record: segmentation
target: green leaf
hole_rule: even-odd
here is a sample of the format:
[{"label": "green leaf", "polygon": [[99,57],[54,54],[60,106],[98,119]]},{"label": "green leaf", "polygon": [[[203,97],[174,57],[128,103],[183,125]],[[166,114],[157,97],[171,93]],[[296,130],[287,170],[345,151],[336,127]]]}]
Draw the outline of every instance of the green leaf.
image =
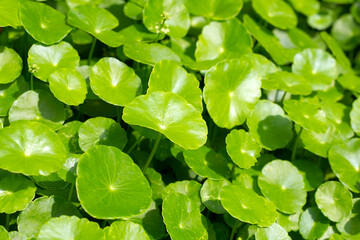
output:
[{"label": "green leaf", "polygon": [[171,60],[176,62],[180,62],[180,59],[176,53],[175,53],[169,48],[163,45],[156,43],[146,44],[148,43],[133,43],[131,44],[125,44],[124,49],[124,54],[128,57],[136,61],[149,65],[154,65],[159,62],[163,60]]},{"label": "green leaf", "polygon": [[12,0],[14,1],[1,0],[0,3],[0,15],[2,16],[0,22],[0,26],[3,27],[10,26],[14,28],[15,28],[22,25],[20,21],[19,14],[19,10],[21,5],[24,0]]},{"label": "green leaf", "polygon": [[351,7],[351,9],[350,10],[353,17],[359,24],[360,22],[360,4],[359,2],[355,2]]},{"label": "green leaf", "polygon": [[234,18],[239,13],[243,6],[243,0],[214,0],[210,1],[206,0],[199,0],[195,1],[189,0],[184,0],[185,4],[188,10],[192,14],[202,16],[216,20],[224,20]]},{"label": "green leaf", "polygon": [[64,105],[60,102],[50,93],[46,91],[42,90],[31,90],[24,93],[17,98],[14,102],[12,106],[9,111],[9,119],[10,123],[12,123],[21,120],[30,120],[39,122],[47,125],[54,130],[60,129],[65,120],[65,110]]},{"label": "green leaf", "polygon": [[170,140],[186,149],[196,149],[205,144],[207,136],[207,127],[200,113],[190,104],[186,102],[186,100],[174,93],[154,92],[137,97],[128,105],[124,108],[123,115],[123,119],[126,123],[146,127],[164,134]]},{"label": "green leaf", "polygon": [[351,212],[353,206],[351,193],[344,187],[341,183],[333,181],[328,181],[320,185],[315,194],[315,199],[317,204],[319,208],[326,217],[335,222],[341,222],[344,218],[348,217]]},{"label": "green leaf", "polygon": [[335,21],[333,25],[331,30],[331,34],[332,36],[345,51],[352,50],[360,43],[360,25],[356,22],[351,14],[344,14]]},{"label": "green leaf", "polygon": [[318,13],[316,13],[308,17],[307,24],[311,27],[318,30],[324,30],[331,26],[332,24],[337,18],[340,12],[340,9],[330,5],[331,6],[322,5]]},{"label": "green leaf", "polygon": [[351,125],[352,129],[358,134],[356,135],[360,135],[360,98],[357,98],[352,104],[352,108],[350,113]]},{"label": "green leaf", "polygon": [[13,103],[22,93],[26,92],[29,88],[28,84],[27,83],[24,79],[25,78],[21,76],[11,83],[7,84],[0,84],[0,115],[4,115],[4,116],[8,115],[8,112],[11,107]]},{"label": "green leaf", "polygon": [[299,101],[298,100],[289,99],[284,101],[284,109],[292,120],[306,129],[320,133],[324,133],[328,128],[328,126],[325,112],[315,105],[311,103]]},{"label": "green leaf", "polygon": [[300,218],[299,227],[299,231],[303,238],[308,239],[320,239],[324,234],[328,228],[329,226],[329,221],[322,213],[317,207],[309,207],[301,214]]},{"label": "green leaf", "polygon": [[269,90],[276,90],[278,89],[296,95],[308,95],[312,92],[312,88],[309,82],[303,76],[293,73],[284,71],[281,71],[270,74],[266,78],[262,79],[262,88]]},{"label": "green leaf", "polygon": [[336,224],[337,229],[345,236],[350,238],[348,239],[355,239],[359,237],[360,235],[360,230],[358,226],[359,226],[360,222],[360,199],[358,198],[354,198],[353,201],[353,207],[351,215],[345,219],[340,222]]},{"label": "green leaf", "polygon": [[51,173],[50,175],[44,176],[41,175],[37,176],[31,176],[31,180],[33,180],[36,184],[38,186],[44,189],[50,190],[54,190],[65,189],[69,184],[69,183],[62,180],[57,174],[58,173]]},{"label": "green leaf", "polygon": [[63,180],[70,183],[75,184],[77,175],[77,171],[76,169],[78,160],[80,159],[81,155],[79,154],[68,154],[68,155],[64,164],[60,170],[58,172],[57,170],[57,175]]},{"label": "green leaf", "polygon": [[299,230],[299,219],[302,212],[302,210],[300,210],[300,211],[294,214],[291,214],[291,215],[280,212],[278,212],[279,214],[277,221],[277,223],[281,226],[288,232],[293,231],[295,232]]},{"label": "green leaf", "polygon": [[60,169],[63,164],[64,164],[66,156],[66,149],[58,136],[49,128],[45,125],[40,123],[27,121],[22,121],[0,130],[0,146],[3,146],[0,150],[0,168],[16,173],[21,173],[27,175],[47,175]]},{"label": "green leaf", "polygon": [[356,138],[353,138],[341,144],[335,145],[330,149],[329,154],[329,161],[331,168],[336,175],[343,184],[351,190],[358,193],[360,192],[360,148],[359,150],[360,143],[360,139]]},{"label": "green leaf", "polygon": [[300,173],[303,177],[305,185],[305,190],[308,191],[312,191],[316,189],[323,181],[323,178],[324,174],[321,169],[318,165],[314,164],[314,162],[307,160],[297,160],[292,162],[294,166],[298,169]]},{"label": "green leaf", "polygon": [[225,180],[217,180],[207,179],[202,186],[200,193],[201,197],[201,200],[206,207],[211,211],[217,214],[224,214],[226,211],[222,205],[221,202],[220,194],[223,187],[229,185],[229,182]]},{"label": "green leaf", "polygon": [[293,72],[303,76],[309,81],[312,86],[313,90],[326,90],[334,85],[334,80],[338,77],[338,72],[336,64],[336,60],[328,53],[323,50],[319,49],[306,49],[301,52],[295,55],[294,60],[292,67]]},{"label": "green leaf", "polygon": [[168,60],[163,60],[155,65],[151,73],[148,83],[149,87],[147,91],[148,93],[157,91],[172,92],[177,94],[181,96],[202,113],[202,93],[199,87],[199,82],[193,74],[188,74],[185,69],[184,69],[175,62]]},{"label": "green leaf", "polygon": [[226,148],[229,155],[235,164],[242,168],[249,168],[255,165],[257,161],[257,159],[260,155],[261,148],[251,134],[241,129],[239,130],[233,130],[227,135],[226,140]]},{"label": "green leaf", "polygon": [[77,70],[73,69],[62,69],[55,72],[50,75],[48,80],[49,82],[49,86],[51,91],[57,99],[68,105],[72,105],[77,106],[83,103],[86,97],[87,92],[87,88],[85,80],[82,76]]},{"label": "green leaf", "polygon": [[276,209],[274,204],[263,197],[255,193],[251,188],[247,188],[244,184],[240,183],[232,184],[223,187],[220,194],[222,204],[229,214],[241,221],[262,226],[269,226],[275,222],[278,216]]},{"label": "green leaf", "polygon": [[298,21],[295,13],[289,5],[285,1],[281,0],[252,0],[252,6],[254,9],[261,17],[274,26],[281,29],[290,29],[296,27]]},{"label": "green leaf", "polygon": [[57,196],[53,196],[49,197],[44,197],[38,198],[29,204],[19,215],[17,220],[19,232],[24,234],[30,238],[36,238],[42,226],[46,223],[52,218],[59,217],[63,215],[67,215],[69,216],[74,215],[80,217],[82,217],[76,207],[62,198]]},{"label": "green leaf", "polygon": [[32,181],[28,179],[22,175],[18,174],[12,174],[10,173],[1,178],[0,185],[0,190],[1,194],[0,199],[0,212],[8,214],[14,213],[17,211],[23,210],[35,196],[36,188]]},{"label": "green leaf", "polygon": [[260,86],[261,88],[261,83],[259,75],[253,63],[238,59],[236,60],[228,60],[220,62],[208,71],[205,76],[205,86],[203,92],[206,105],[209,113],[214,122],[220,127],[231,128],[244,122],[257,102],[261,95]]},{"label": "green leaf", "polygon": [[120,106],[124,106],[130,103],[135,97],[141,93],[142,89],[141,81],[139,77],[135,74],[134,70],[115,58],[102,58],[92,67],[90,75],[90,84],[93,91],[97,95],[102,99],[109,103]]},{"label": "green leaf", "polygon": [[104,145],[117,147],[121,150],[124,148],[127,142],[127,138],[125,130],[121,126],[120,124],[109,118],[99,117],[89,119],[83,123],[79,129],[79,145],[82,150],[86,151],[90,148],[97,145]]},{"label": "green leaf", "polygon": [[150,240],[150,238],[147,234],[144,229],[140,224],[134,223],[130,221],[114,221],[109,228],[105,228],[104,233],[105,231],[105,236],[107,240],[116,240],[120,239],[125,240],[134,240],[132,239],[141,240]]},{"label": "green leaf", "polygon": [[257,232],[256,230],[255,239],[258,240],[291,240],[291,239],[288,235],[285,229],[280,226],[279,224],[275,223],[274,224],[266,228],[258,228]]},{"label": "green leaf", "polygon": [[77,52],[69,43],[65,42],[61,42],[51,46],[44,46],[37,44],[32,45],[29,51],[28,56],[28,66],[30,71],[33,72],[34,76],[41,80],[46,82],[50,75],[58,70],[65,68],[75,68],[79,66],[80,58]]},{"label": "green leaf", "polygon": [[320,9],[320,4],[318,0],[304,0],[300,1],[294,0],[290,0],[290,2],[296,11],[297,11],[307,16],[310,16],[317,13]]},{"label": "green leaf", "polygon": [[203,61],[214,60],[219,61],[223,59],[228,59],[237,58],[244,54],[251,53],[252,41],[250,36],[243,25],[240,21],[236,19],[226,21],[222,22],[212,22],[204,27],[201,34],[196,44],[195,57],[197,61]]},{"label": "green leaf", "polygon": [[357,76],[353,73],[344,73],[346,74],[342,74],[337,80],[341,85],[344,88],[349,90],[353,92],[360,93],[360,77]]},{"label": "green leaf", "polygon": [[258,183],[262,193],[270,200],[274,203],[279,210],[285,213],[292,214],[298,212],[303,206],[306,202],[306,194],[304,181],[302,176],[296,167],[287,161],[279,160],[273,160],[265,165],[262,170],[260,177],[259,175]]},{"label": "green leaf", "polygon": [[202,207],[202,203],[200,197],[200,190],[202,186],[201,184],[197,182],[192,180],[188,181],[189,180],[185,180],[183,181],[177,181],[174,183],[172,183],[167,186],[166,187],[163,192],[163,199],[167,197],[168,195],[172,195],[178,193],[182,194],[186,196],[192,201],[197,204],[200,208]]},{"label": "green leaf", "polygon": [[1,225],[0,228],[0,238],[4,240],[11,240],[10,237],[9,233],[7,232],[5,228]]},{"label": "green leaf", "polygon": [[21,4],[20,13],[20,18],[23,26],[28,33],[36,40],[44,44],[50,45],[58,42],[65,38],[72,28],[66,24],[65,20],[65,16],[60,12],[51,7],[46,4],[32,1],[27,1]]},{"label": "green leaf", "polygon": [[57,133],[61,139],[67,149],[69,153],[81,153],[82,151],[79,146],[78,139],[79,138],[78,133],[79,129],[82,124],[82,122],[74,120],[63,125],[57,132]]},{"label": "green leaf", "polygon": [[171,0],[148,0],[144,8],[143,13],[143,21],[145,25],[151,32],[168,34],[170,37],[180,38],[185,36],[190,27],[190,17],[188,12],[186,8],[181,1]]},{"label": "green leaf", "polygon": [[244,25],[247,30],[264,48],[270,55],[276,63],[280,65],[284,65],[292,62],[294,57],[299,51],[298,49],[290,49],[284,48],[281,44],[279,39],[275,36],[268,30],[254,21],[252,18],[245,14],[244,19]]},{"label": "green leaf", "polygon": [[[283,109],[278,105],[267,100],[260,100],[256,105],[253,111],[247,121],[247,124],[249,128],[249,132],[254,138],[262,147],[266,149],[273,150],[285,147],[289,143],[293,136],[292,127],[292,123],[284,113]],[[281,134],[281,138],[277,137]]]},{"label": "green leaf", "polygon": [[208,239],[208,233],[202,221],[200,210],[198,205],[188,197],[182,194],[178,193],[174,193],[166,196],[163,202],[162,213],[167,230],[170,235],[171,239],[176,240],[185,240],[183,239],[192,240],[203,240]]},{"label": "green leaf", "polygon": [[83,208],[93,217],[103,219],[113,219],[129,217],[141,214],[148,209],[151,203],[151,189],[148,182],[137,165],[133,162],[131,158],[120,150],[114,147],[106,146],[96,146],[89,149],[79,160],[77,169],[78,173],[76,184],[78,197]]},{"label": "green leaf", "polygon": [[230,177],[230,169],[228,168],[226,159],[219,153],[217,153],[211,149],[204,146],[196,150],[184,150],[184,159],[186,163],[193,171],[199,175],[210,179],[217,180],[226,179]]},{"label": "green leaf", "polygon": [[39,234],[37,237],[38,240],[64,240],[68,239],[79,240],[84,240],[89,239],[89,235],[93,239],[104,240],[104,234],[97,223],[91,222],[85,218],[80,219],[75,216],[62,216],[57,218],[52,218],[46,223],[41,227]]},{"label": "green leaf", "polygon": [[14,80],[20,76],[22,69],[22,67],[23,63],[21,58],[18,54],[17,52],[10,48],[0,46],[0,84],[5,84],[13,82]]}]

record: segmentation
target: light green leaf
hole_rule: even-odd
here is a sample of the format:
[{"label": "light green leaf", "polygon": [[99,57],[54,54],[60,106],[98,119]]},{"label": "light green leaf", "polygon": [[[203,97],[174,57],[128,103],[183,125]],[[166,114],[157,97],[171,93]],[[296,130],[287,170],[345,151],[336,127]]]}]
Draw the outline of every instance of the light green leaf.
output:
[{"label": "light green leaf", "polygon": [[8,112],[11,107],[13,103],[22,93],[26,92],[29,88],[29,87],[27,83],[24,79],[25,78],[21,76],[11,83],[7,84],[0,84],[0,115],[7,116]]},{"label": "light green leaf", "polygon": [[306,194],[304,181],[302,176],[296,167],[287,161],[279,160],[273,160],[265,165],[262,170],[260,177],[259,175],[258,183],[262,193],[270,200],[274,203],[279,210],[285,213],[292,214],[298,212],[303,206],[306,202]]},{"label": "light green leaf", "polygon": [[0,46],[0,84],[5,84],[13,82],[14,80],[20,76],[22,69],[22,67],[23,63],[21,58],[15,50],[6,47]]},{"label": "light green leaf", "polygon": [[224,20],[234,18],[239,13],[243,6],[243,1],[241,0],[199,0],[195,1],[191,0],[185,0],[185,4],[188,10],[192,14],[202,16],[216,20]]},{"label": "light green leaf", "polygon": [[137,97],[128,105],[124,108],[123,115],[123,119],[126,123],[146,127],[164,134],[170,140],[186,149],[196,149],[205,144],[207,136],[207,127],[200,113],[190,104],[186,102],[186,100],[174,93],[157,92],[153,92],[148,94]]},{"label": "light green leaf", "polygon": [[27,121],[20,121],[22,122],[15,123],[8,127],[0,129],[0,146],[2,146],[0,150],[0,168],[16,173],[21,173],[25,175],[47,175],[60,169],[64,163],[66,158],[66,149],[58,136],[49,128],[45,125],[40,123]]},{"label": "light green leaf", "polygon": [[261,85],[260,77],[254,64],[244,60],[239,59],[235,60],[228,60],[220,62],[208,71],[205,76],[205,86],[203,92],[206,105],[209,113],[214,122],[220,127],[231,128],[244,122],[260,97],[261,93],[260,89]]},{"label": "light green leaf", "polygon": [[1,0],[0,3],[0,15],[1,17],[0,22],[0,26],[3,27],[10,26],[14,28],[15,28],[22,25],[19,16],[19,11],[21,4],[25,0],[14,0],[10,1],[6,0]]},{"label": "light green leaf", "polygon": [[329,221],[322,213],[317,207],[309,207],[301,214],[300,218],[299,227],[299,231],[303,238],[308,239],[320,239],[324,234],[328,228],[329,226]]},{"label": "light green leaf", "polygon": [[60,12],[51,7],[46,4],[32,1],[27,1],[21,4],[20,13],[20,18],[23,26],[28,33],[36,40],[42,43],[49,45],[56,43],[60,41],[65,38],[72,28],[66,24],[65,20],[65,16]]},{"label": "light green leaf", "polygon": [[68,155],[64,164],[60,170],[58,172],[57,170],[57,175],[63,180],[70,183],[75,184],[77,173],[76,166],[77,168],[77,163],[81,156],[80,154],[68,154]]},{"label": "light green leaf", "polygon": [[359,77],[353,73],[344,73],[346,74],[342,74],[337,80],[341,85],[344,88],[349,90],[353,92],[360,93],[360,77]]},{"label": "light green leaf", "polygon": [[76,184],[78,197],[83,208],[93,217],[103,219],[113,219],[129,217],[142,214],[150,207],[151,201],[151,189],[147,180],[137,165],[132,160],[129,156],[118,149],[114,147],[100,145],[90,148],[87,152],[83,154],[78,163]]},{"label": "light green leaf", "polygon": [[360,222],[360,199],[358,198],[354,198],[353,201],[353,208],[350,216],[340,222],[336,224],[336,227],[342,234],[350,239],[356,239],[360,237],[360,230],[358,226],[359,226]]},{"label": "light green leaf", "polygon": [[211,211],[218,214],[224,214],[226,211],[222,205],[221,202],[220,194],[223,187],[229,185],[229,182],[225,180],[215,180],[207,179],[202,186],[200,193],[203,204]]},{"label": "light green leaf", "polygon": [[320,185],[315,194],[315,199],[317,204],[319,208],[326,217],[335,222],[339,222],[348,217],[351,212],[353,206],[351,193],[344,187],[341,183],[333,181],[328,181]]},{"label": "light green leaf", "polygon": [[81,153],[82,151],[79,146],[78,139],[79,138],[78,133],[79,129],[82,124],[82,122],[75,120],[74,120],[63,125],[57,132],[57,133],[61,139],[67,149],[69,153]]},{"label": "light green leaf", "polygon": [[317,13],[320,9],[320,4],[318,0],[304,0],[300,1],[294,0],[290,0],[290,2],[296,11],[297,11],[307,16],[310,16]]},{"label": "light green leaf", "polygon": [[1,225],[0,228],[0,238],[4,240],[11,240],[10,237],[9,233],[7,232],[5,228]]},{"label": "light green leaf", "polygon": [[186,196],[192,201],[197,204],[201,209],[202,207],[202,203],[200,197],[200,190],[202,186],[201,184],[193,180],[185,180],[183,181],[177,181],[174,183],[172,183],[167,186],[166,187],[163,192],[163,199],[170,195],[177,193],[178,193],[182,194]]},{"label": "light green leaf", "polygon": [[275,223],[274,224],[266,228],[258,228],[257,232],[256,230],[255,239],[258,240],[291,240],[291,239],[288,235],[285,229],[280,226],[279,224]]},{"label": "light green leaf", "polygon": [[323,182],[324,174],[321,169],[318,165],[314,164],[314,162],[307,160],[296,160],[292,162],[294,166],[298,169],[300,173],[303,177],[305,185],[305,189],[306,191],[310,191],[314,190]]},{"label": "light green leaf", "polygon": [[104,229],[106,240],[119,240],[117,239],[126,240],[150,240],[149,236],[147,234],[144,229],[140,224],[134,223],[130,221],[114,221],[116,222],[112,223],[110,227]]},{"label": "light green leaf", "polygon": [[360,135],[360,97],[353,102],[352,107],[350,114],[351,124],[352,129],[358,134],[356,135]]},{"label": "light green leaf", "polygon": [[299,230],[299,219],[302,212],[302,210],[300,210],[300,211],[294,214],[291,214],[291,215],[280,212],[278,212],[279,214],[277,221],[277,223],[281,226],[288,232],[293,231],[295,232]]},{"label": "light green leaf", "polygon": [[333,25],[331,30],[331,34],[332,36],[345,51],[353,50],[360,42],[359,37],[360,39],[360,24],[356,22],[351,14],[344,14],[335,21]]}]

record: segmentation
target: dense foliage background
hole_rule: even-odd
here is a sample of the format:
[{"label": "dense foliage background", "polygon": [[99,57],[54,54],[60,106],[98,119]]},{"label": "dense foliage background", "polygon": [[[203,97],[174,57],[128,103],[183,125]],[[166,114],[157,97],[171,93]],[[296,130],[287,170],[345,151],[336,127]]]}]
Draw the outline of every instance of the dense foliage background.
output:
[{"label": "dense foliage background", "polygon": [[171,239],[176,240],[221,239],[360,239],[360,138],[360,76],[360,2],[353,0],[77,0],[0,0],[0,240],[45,239],[99,240],[106,239]]}]

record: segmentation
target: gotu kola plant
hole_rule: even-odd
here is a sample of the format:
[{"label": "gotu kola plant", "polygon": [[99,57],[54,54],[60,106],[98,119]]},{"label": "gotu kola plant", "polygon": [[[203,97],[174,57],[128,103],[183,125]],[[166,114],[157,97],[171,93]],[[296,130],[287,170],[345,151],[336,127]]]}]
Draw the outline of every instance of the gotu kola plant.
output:
[{"label": "gotu kola plant", "polygon": [[277,239],[360,239],[360,141],[358,137],[360,132],[360,53],[360,19],[359,2],[354,0],[270,0],[196,0],[91,0],[0,0],[0,239],[90,240],[134,239],[138,240]]}]

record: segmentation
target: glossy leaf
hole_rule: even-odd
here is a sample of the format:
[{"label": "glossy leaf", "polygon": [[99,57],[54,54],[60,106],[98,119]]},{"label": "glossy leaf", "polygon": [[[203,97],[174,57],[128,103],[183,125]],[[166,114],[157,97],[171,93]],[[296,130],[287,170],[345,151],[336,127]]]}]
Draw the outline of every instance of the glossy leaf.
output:
[{"label": "glossy leaf", "polygon": [[355,100],[352,105],[352,109],[350,113],[351,125],[352,129],[359,135],[360,135],[360,102],[359,98]]},{"label": "glossy leaf", "polygon": [[0,3],[0,14],[2,17],[0,21],[0,26],[3,27],[10,26],[14,28],[15,28],[22,25],[19,16],[19,11],[21,4],[25,0],[12,0],[14,1],[1,0]]},{"label": "glossy leaf", "polygon": [[77,163],[81,156],[80,154],[68,154],[68,155],[64,164],[62,167],[56,174],[63,180],[70,183],[75,184],[76,179],[77,175]]},{"label": "glossy leaf", "polygon": [[79,129],[82,124],[82,122],[78,121],[70,121],[72,122],[65,123],[57,132],[57,133],[61,139],[67,149],[69,153],[81,153],[81,150],[79,146],[78,139],[79,138],[78,133]]},{"label": "glossy leaf", "polygon": [[258,228],[257,232],[256,230],[255,239],[258,240],[291,240],[291,239],[288,235],[285,229],[280,226],[279,224],[275,223],[274,224],[266,228]]},{"label": "glossy leaf", "polygon": [[229,182],[224,180],[215,180],[207,179],[202,186],[200,193],[201,195],[201,199],[204,205],[211,211],[218,214],[224,214],[226,211],[222,205],[221,202],[220,194],[223,187],[229,185]]},{"label": "glossy leaf", "polygon": [[290,0],[290,2],[296,11],[297,11],[307,16],[310,16],[317,13],[320,9],[320,2],[317,0],[304,0],[300,1],[294,0]]},{"label": "glossy leaf", "polygon": [[316,189],[323,181],[323,175],[324,175],[320,167],[315,164],[311,161],[307,160],[296,160],[292,162],[295,167],[297,167],[297,168],[302,175],[304,180],[305,186],[305,190],[307,191],[311,191]]},{"label": "glossy leaf", "polygon": [[150,240],[150,238],[142,226],[136,223],[134,223],[130,221],[114,221],[109,228],[105,228],[104,233],[105,231],[105,236],[107,240],[115,240],[119,239],[126,240],[130,240],[134,239],[141,240]]},{"label": "glossy leaf", "polygon": [[300,234],[306,239],[317,239],[321,238],[329,226],[329,221],[321,212],[317,207],[309,207],[300,215],[299,230]]},{"label": "glossy leaf", "polygon": [[24,79],[25,78],[21,76],[11,83],[7,84],[1,84],[0,87],[0,115],[6,116],[7,115],[9,110],[13,103],[22,93],[26,92],[29,88],[28,84],[27,83]]},{"label": "glossy leaf", "polygon": [[353,50],[360,42],[359,38],[360,36],[360,29],[359,31],[360,24],[356,22],[351,14],[344,14],[334,22],[333,26],[331,30],[331,34],[334,38],[344,50]]},{"label": "glossy leaf", "polygon": [[360,231],[358,227],[360,222],[360,199],[358,198],[354,198],[353,201],[353,208],[350,216],[340,222],[336,224],[337,229],[342,233],[342,235],[347,237],[351,239],[355,239],[359,237],[360,235]]},{"label": "glossy leaf", "polygon": [[201,184],[193,180],[187,181],[189,180],[185,180],[183,181],[178,181],[174,183],[172,183],[167,186],[166,187],[163,192],[163,199],[167,197],[166,196],[178,193],[182,194],[186,196],[192,201],[197,204],[201,209],[202,205],[200,197]]},{"label": "glossy leaf", "polygon": [[243,0],[210,0],[212,1],[204,0],[193,1],[191,0],[185,0],[185,4],[189,12],[195,15],[203,16],[209,18],[216,20],[222,20],[229,19],[235,17],[239,13],[243,6]]},{"label": "glossy leaf", "polygon": [[21,58],[16,51],[10,48],[5,47],[1,46],[0,49],[0,84],[5,84],[13,82],[14,80],[20,76],[22,69],[22,67],[23,63]]}]

